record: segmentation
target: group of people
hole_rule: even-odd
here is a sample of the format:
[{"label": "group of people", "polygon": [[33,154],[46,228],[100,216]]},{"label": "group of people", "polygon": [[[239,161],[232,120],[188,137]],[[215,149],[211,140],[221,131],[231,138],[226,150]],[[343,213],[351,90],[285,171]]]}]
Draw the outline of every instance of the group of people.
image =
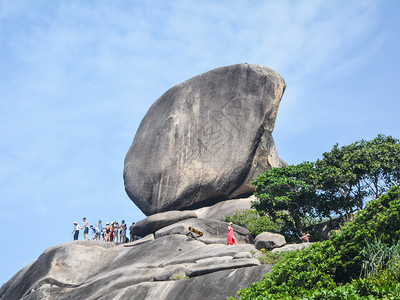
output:
[{"label": "group of people", "polygon": [[[98,241],[109,242],[113,242],[118,243],[118,238],[120,243],[126,243],[138,239],[139,237],[134,236],[133,231],[134,221],[129,228],[130,232],[130,239],[126,236],[127,230],[127,226],[124,220],[121,221],[121,225],[116,221],[110,224],[110,222],[107,222],[104,228],[101,219],[94,226],[89,224],[86,218],[83,218],[84,224],[81,228],[77,221],[74,221],[74,229],[71,234],[74,234],[74,240],[78,240],[79,234],[79,230],[84,229],[83,236],[84,234],[84,240],[88,240],[89,230],[91,231],[92,235],[92,240]],[[230,222],[228,228],[228,232],[227,245],[233,245],[237,244],[233,231],[232,222]],[[300,238],[303,242],[308,243],[310,239],[310,235],[308,233],[304,233]]]},{"label": "group of people", "polygon": [[122,220],[120,225],[117,221],[111,222],[113,223],[107,222],[103,228],[103,224],[100,219],[94,226],[89,224],[88,220],[84,217],[83,219],[84,225],[80,226],[77,221],[73,222],[74,226],[74,230],[72,232],[74,240],[78,240],[79,236],[79,231],[83,228],[83,234],[84,240],[89,240],[89,230],[91,233],[91,240],[97,241],[121,243],[125,243],[135,240],[135,236],[133,234],[133,222],[129,229],[130,231],[130,240],[127,236],[127,226],[124,219]]}]

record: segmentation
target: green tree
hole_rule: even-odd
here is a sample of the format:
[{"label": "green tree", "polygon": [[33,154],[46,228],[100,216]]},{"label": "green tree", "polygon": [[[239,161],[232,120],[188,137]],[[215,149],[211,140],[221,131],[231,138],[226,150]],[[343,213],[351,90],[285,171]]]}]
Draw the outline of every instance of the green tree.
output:
[{"label": "green tree", "polygon": [[362,176],[366,173],[359,170],[364,167],[361,161],[356,163],[351,159],[357,154],[359,150],[355,149],[354,145],[340,148],[336,144],[331,151],[323,154],[323,160],[317,160],[316,165],[315,175],[320,197],[319,205],[325,208],[324,215],[330,215],[333,213],[340,216],[354,212],[355,209],[361,209],[363,206],[363,200],[367,194],[361,183]]},{"label": "green tree", "polygon": [[363,140],[357,143],[361,149],[359,155],[359,159],[364,166],[365,173],[362,179],[368,194],[376,198],[387,191],[389,189],[400,182],[400,141],[390,136],[378,135],[374,140],[368,141]]},{"label": "green tree", "polygon": [[367,196],[375,198],[389,190],[392,186],[400,183],[400,144],[398,140],[390,136],[378,135],[375,139],[368,141],[362,140],[340,148],[336,144],[331,151],[323,154],[323,159],[316,162],[317,171],[320,175],[319,186],[327,202],[336,202],[338,206],[337,211],[340,215],[344,210],[347,213],[352,212],[354,208],[361,209]]},{"label": "green tree", "polygon": [[254,208],[269,215],[275,221],[280,218],[286,222],[282,233],[288,238],[294,233],[301,234],[304,228],[310,220],[319,220],[351,214],[357,210],[362,209],[368,197],[377,197],[388,190],[393,185],[400,184],[400,141],[389,136],[379,135],[373,140],[369,141],[362,140],[341,148],[336,144],[331,151],[323,154],[323,158],[314,163],[308,162],[281,168],[275,168],[262,174],[253,182],[257,199],[253,204]]},{"label": "green tree", "polygon": [[315,168],[313,163],[304,162],[298,165],[294,165],[282,168],[275,168],[260,175],[253,183],[255,186],[255,195],[258,200],[252,204],[259,211],[265,211],[275,222],[279,219],[283,219],[287,225],[287,228],[301,234],[303,230],[301,219],[309,215],[315,215],[316,211],[315,199],[316,197],[316,190],[312,183],[312,170]]}]

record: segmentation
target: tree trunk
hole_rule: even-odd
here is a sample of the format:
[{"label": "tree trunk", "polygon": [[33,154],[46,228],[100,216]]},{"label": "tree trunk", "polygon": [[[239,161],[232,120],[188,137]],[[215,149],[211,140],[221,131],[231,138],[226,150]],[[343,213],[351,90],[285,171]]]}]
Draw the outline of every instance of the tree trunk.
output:
[{"label": "tree trunk", "polygon": [[298,214],[296,213],[298,212],[293,212],[293,219],[295,224],[295,228],[296,228],[298,234],[301,235],[303,234],[302,229],[302,227],[300,219]]}]

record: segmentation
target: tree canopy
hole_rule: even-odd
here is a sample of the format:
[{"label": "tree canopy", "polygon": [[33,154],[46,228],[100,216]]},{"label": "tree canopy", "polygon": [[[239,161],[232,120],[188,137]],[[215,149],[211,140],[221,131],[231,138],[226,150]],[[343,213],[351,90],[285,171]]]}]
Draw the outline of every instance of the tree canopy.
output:
[{"label": "tree canopy", "polygon": [[340,147],[336,144],[330,152],[323,153],[323,158],[314,162],[307,162],[280,168],[274,168],[260,175],[253,182],[257,199],[253,204],[254,209],[265,212],[273,219],[280,218],[286,221],[286,229],[294,233],[301,234],[306,224],[304,220],[328,218],[342,216],[363,208],[364,204],[368,199],[375,198],[389,190],[392,185],[400,184],[400,141],[390,136],[379,135],[374,139],[369,141],[361,140],[347,146]]}]

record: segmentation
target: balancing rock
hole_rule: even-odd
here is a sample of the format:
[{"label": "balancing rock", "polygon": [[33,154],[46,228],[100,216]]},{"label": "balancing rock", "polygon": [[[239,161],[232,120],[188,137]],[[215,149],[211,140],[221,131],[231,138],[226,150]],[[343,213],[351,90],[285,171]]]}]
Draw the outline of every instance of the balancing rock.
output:
[{"label": "balancing rock", "polygon": [[151,106],[141,123],[126,156],[124,166],[124,176],[125,190],[132,201],[147,215],[172,210],[192,209],[217,203],[220,201],[252,193],[255,188],[249,183],[263,172],[273,167],[279,167],[286,165],[278,156],[271,133],[273,130],[280,101],[286,86],[282,77],[276,72],[264,66],[248,64],[238,64],[215,69],[192,78],[169,89]]}]

